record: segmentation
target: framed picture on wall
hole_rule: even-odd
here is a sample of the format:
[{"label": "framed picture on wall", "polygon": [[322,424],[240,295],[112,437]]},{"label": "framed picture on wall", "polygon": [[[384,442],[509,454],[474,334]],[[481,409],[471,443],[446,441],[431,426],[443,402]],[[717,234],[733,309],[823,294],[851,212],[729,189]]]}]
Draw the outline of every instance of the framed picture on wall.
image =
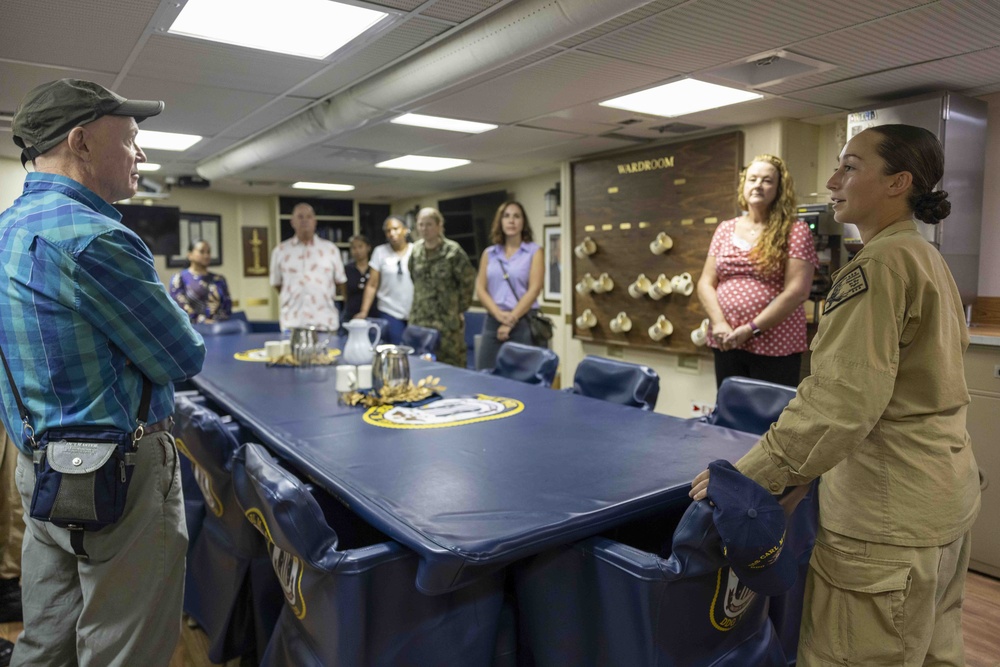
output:
[{"label": "framed picture on wall", "polygon": [[221,230],[221,216],[213,214],[190,213],[180,212],[179,236],[180,254],[167,256],[167,266],[176,268],[187,267],[189,263],[187,256],[192,243],[205,240],[209,245],[211,250],[211,257],[210,266],[217,266],[222,264]]},{"label": "framed picture on wall", "polygon": [[561,302],[561,228],[557,225],[543,227],[544,239],[543,249],[545,262],[545,269],[543,295],[544,301]]}]

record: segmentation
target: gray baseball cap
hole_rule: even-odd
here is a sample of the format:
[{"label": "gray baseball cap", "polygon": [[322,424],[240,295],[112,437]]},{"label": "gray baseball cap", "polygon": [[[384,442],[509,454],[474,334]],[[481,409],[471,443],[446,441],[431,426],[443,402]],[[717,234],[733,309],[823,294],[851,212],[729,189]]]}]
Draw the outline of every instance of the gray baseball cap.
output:
[{"label": "gray baseball cap", "polygon": [[160,113],[164,107],[163,101],[128,100],[94,82],[72,79],[61,79],[40,85],[29,92],[22,100],[14,115],[12,122],[13,139],[16,145],[22,149],[21,158],[22,165],[56,146],[67,137],[74,128],[92,122],[105,115],[130,116],[138,122]]}]

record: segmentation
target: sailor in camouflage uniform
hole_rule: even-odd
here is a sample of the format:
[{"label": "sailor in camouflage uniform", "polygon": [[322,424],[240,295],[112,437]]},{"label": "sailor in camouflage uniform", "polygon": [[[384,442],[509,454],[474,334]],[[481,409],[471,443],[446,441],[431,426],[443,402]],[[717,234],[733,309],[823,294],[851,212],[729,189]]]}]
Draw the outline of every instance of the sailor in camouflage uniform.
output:
[{"label": "sailor in camouflage uniform", "polygon": [[475,272],[466,253],[457,242],[443,237],[444,218],[436,208],[424,208],[418,213],[417,228],[420,239],[414,245],[409,262],[409,269],[414,288],[413,304],[410,313],[409,324],[437,329],[442,336],[437,356],[438,361],[465,368],[467,352],[464,334],[464,313],[471,304],[475,278]]}]

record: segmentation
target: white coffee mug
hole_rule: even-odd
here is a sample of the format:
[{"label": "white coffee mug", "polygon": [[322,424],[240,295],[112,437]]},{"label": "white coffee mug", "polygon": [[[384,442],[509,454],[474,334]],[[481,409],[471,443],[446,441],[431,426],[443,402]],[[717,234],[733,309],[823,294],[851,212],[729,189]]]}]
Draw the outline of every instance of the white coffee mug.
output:
[{"label": "white coffee mug", "polygon": [[280,341],[280,356],[291,356],[291,340],[285,339]]},{"label": "white coffee mug", "polygon": [[655,300],[659,300],[664,296],[671,294],[672,291],[671,282],[664,274],[660,274],[656,281],[649,287],[648,293],[651,298]]},{"label": "white coffee mug", "polygon": [[707,332],[709,323],[709,319],[704,319],[700,327],[691,332],[691,341],[697,346],[703,346],[707,344]]},{"label": "white coffee mug", "polygon": [[343,364],[336,367],[336,374],[335,387],[337,392],[347,392],[355,390],[358,386],[357,367],[352,365]]},{"label": "white coffee mug", "polygon": [[584,274],[580,281],[576,284],[575,288],[578,294],[584,296],[594,290],[595,283],[595,279],[589,272]]},{"label": "white coffee mug", "polygon": [[610,292],[614,287],[613,279],[606,272],[601,274],[598,278],[594,280],[593,291],[598,294]]},{"label": "white coffee mug", "polygon": [[643,296],[647,295],[652,283],[644,274],[640,273],[632,284],[629,285],[628,289],[629,295],[633,298],[639,299]]},{"label": "white coffee mug", "polygon": [[615,333],[626,333],[630,331],[632,327],[632,323],[630,319],[624,311],[623,311],[610,321],[610,329]]},{"label": "white coffee mug", "polygon": [[665,337],[671,335],[673,331],[673,325],[664,315],[660,315],[655,323],[649,327],[648,332],[651,339],[655,341],[659,341]]},{"label": "white coffee mug", "polygon": [[597,323],[596,315],[588,308],[583,311],[576,319],[576,324],[579,329],[588,329],[594,327]]},{"label": "white coffee mug", "polygon": [[267,359],[273,362],[278,360],[282,355],[282,341],[267,341],[265,344],[265,351]]},{"label": "white coffee mug", "polygon": [[674,291],[682,294],[685,296],[690,296],[693,292],[693,282],[690,273],[685,272],[673,277],[671,280],[671,286]]},{"label": "white coffee mug", "polygon": [[357,381],[357,390],[367,390],[372,388],[372,365],[367,364],[357,366],[357,371],[356,375]]},{"label": "white coffee mug", "polygon": [[597,250],[597,246],[596,242],[588,236],[583,239],[574,249],[574,253],[578,259],[583,259],[594,254]]},{"label": "white coffee mug", "polygon": [[664,232],[660,232],[650,244],[649,246],[652,253],[658,255],[663,253],[672,248],[673,244],[672,238]]}]

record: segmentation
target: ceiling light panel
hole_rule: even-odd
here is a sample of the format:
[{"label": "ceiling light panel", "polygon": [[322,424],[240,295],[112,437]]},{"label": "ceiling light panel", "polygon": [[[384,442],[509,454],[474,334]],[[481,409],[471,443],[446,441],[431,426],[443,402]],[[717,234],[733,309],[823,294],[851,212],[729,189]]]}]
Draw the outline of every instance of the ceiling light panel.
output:
[{"label": "ceiling light panel", "polygon": [[353,191],[356,187],[352,185],[331,183],[307,182],[300,181],[292,184],[292,188],[298,189],[330,191],[344,192]]},{"label": "ceiling light panel", "polygon": [[496,129],[498,126],[494,124],[461,120],[427,115],[409,113],[392,119],[391,123],[472,134],[478,134]]},{"label": "ceiling light panel", "polygon": [[142,162],[137,165],[138,171],[143,172],[153,172],[157,171],[161,169],[161,165],[156,163]]},{"label": "ceiling light panel", "polygon": [[283,0],[279,3],[268,0],[189,0],[167,32],[169,33],[262,50],[315,59],[324,59],[386,17],[387,13],[326,0]]},{"label": "ceiling light panel", "polygon": [[409,155],[389,160],[378,163],[375,166],[379,168],[396,169],[429,172],[435,172],[453,168],[470,164],[470,160],[464,159],[436,157],[413,155]]},{"label": "ceiling light panel", "polygon": [[136,140],[136,142],[143,150],[152,149],[172,151],[183,151],[189,148],[201,140],[202,136],[185,134],[163,132],[146,130],[139,130]]},{"label": "ceiling light panel", "polygon": [[762,98],[760,94],[690,79],[678,81],[602,102],[600,106],[609,107],[664,117],[674,117]]}]

